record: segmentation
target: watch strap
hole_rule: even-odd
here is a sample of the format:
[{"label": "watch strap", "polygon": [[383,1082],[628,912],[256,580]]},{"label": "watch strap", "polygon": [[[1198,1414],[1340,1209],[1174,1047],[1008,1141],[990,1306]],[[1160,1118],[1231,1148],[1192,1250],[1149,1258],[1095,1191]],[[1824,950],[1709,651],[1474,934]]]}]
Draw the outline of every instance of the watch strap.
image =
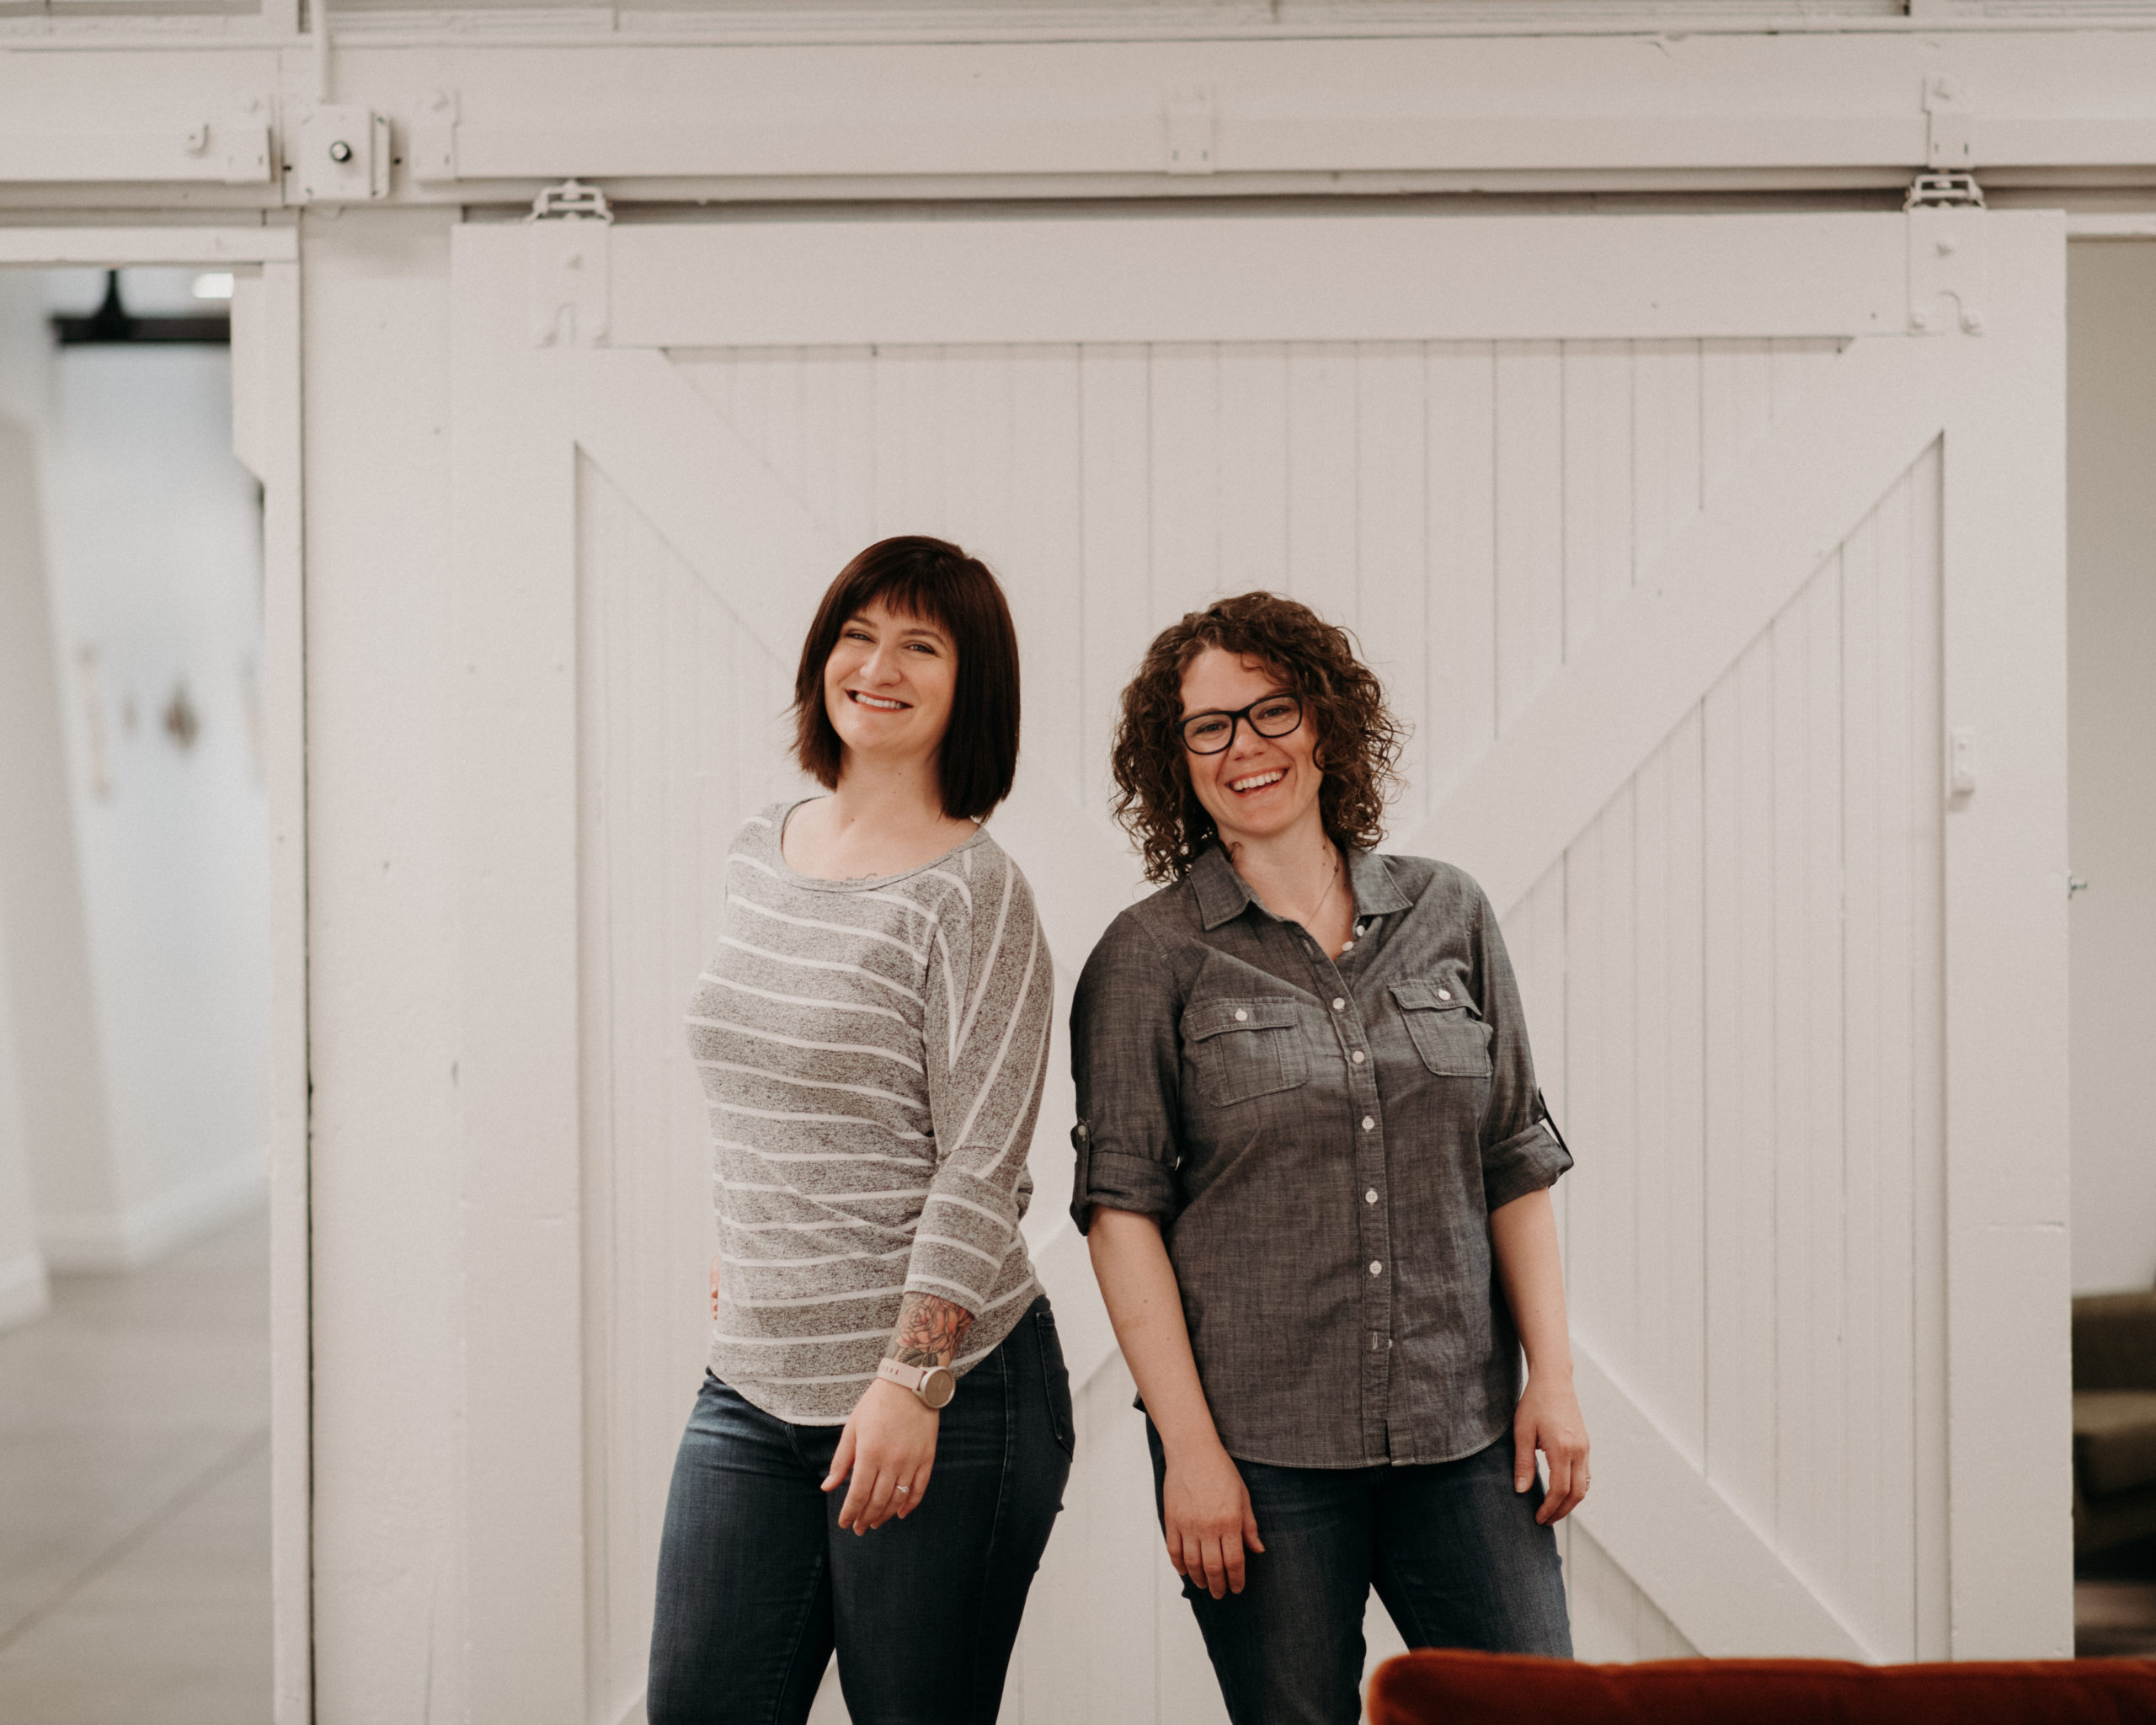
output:
[{"label": "watch strap", "polygon": [[[951,1399],[950,1391],[955,1380],[949,1369],[942,1365],[921,1366],[908,1365],[887,1357],[880,1361],[876,1375],[909,1391],[932,1411],[939,1409]],[[944,1391],[940,1399],[931,1397],[927,1390],[932,1378],[942,1377]]]}]

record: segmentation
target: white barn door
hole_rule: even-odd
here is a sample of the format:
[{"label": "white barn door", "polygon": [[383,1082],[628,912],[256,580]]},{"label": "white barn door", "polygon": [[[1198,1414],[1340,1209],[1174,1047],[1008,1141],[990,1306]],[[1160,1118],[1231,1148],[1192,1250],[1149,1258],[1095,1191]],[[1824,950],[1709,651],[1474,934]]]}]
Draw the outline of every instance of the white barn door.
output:
[{"label": "white barn door", "polygon": [[[718,916],[718,861],[733,822],[792,784],[780,718],[813,601],[852,551],[900,531],[949,536],[989,558],[1009,586],[1027,659],[1021,789],[994,825],[1037,886],[1065,990],[1137,875],[1105,814],[1105,752],[1117,692],[1153,630],[1216,593],[1273,586],[1355,628],[1416,734],[1390,848],[1444,856],[1478,874],[1506,916],[1545,1081],[1580,1163],[1560,1191],[1598,1487],[1565,1538],[1581,1655],[1802,1653],[1882,1659],[2070,1652],[2065,1315],[2062,231],[2051,216],[1925,212],[1815,216],[1248,216],[467,226],[456,238],[455,451],[464,808],[467,1603],[473,1719],[606,1725],[638,1717],[666,1471],[702,1362],[707,1152],[679,1015]],[[1027,1231],[1059,1307],[1080,1402],[1080,1456],[1016,1661],[1006,1717],[1038,1722],[1220,1717],[1209,1674],[1152,1529],[1141,1428],[1068,1218],[1068,1059],[1056,1054]]]}]

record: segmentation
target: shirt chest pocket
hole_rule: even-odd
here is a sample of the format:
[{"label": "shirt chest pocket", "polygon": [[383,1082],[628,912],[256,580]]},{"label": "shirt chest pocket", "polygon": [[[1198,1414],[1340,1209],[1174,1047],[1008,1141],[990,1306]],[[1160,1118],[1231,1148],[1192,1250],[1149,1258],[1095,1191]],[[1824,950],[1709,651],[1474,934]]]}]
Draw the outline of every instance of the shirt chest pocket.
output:
[{"label": "shirt chest pocket", "polygon": [[1222,1108],[1303,1085],[1308,1079],[1308,1056],[1295,1007],[1292,1001],[1258,999],[1216,999],[1192,1004],[1183,1014],[1182,1029],[1187,1054],[1198,1073],[1199,1092],[1208,1104]]},{"label": "shirt chest pocket", "polygon": [[1428,1071],[1436,1075],[1469,1077],[1488,1077],[1492,1072],[1491,1028],[1475,1012],[1470,1002],[1457,990],[1429,980],[1409,980],[1391,985],[1390,990],[1416,1049]]}]

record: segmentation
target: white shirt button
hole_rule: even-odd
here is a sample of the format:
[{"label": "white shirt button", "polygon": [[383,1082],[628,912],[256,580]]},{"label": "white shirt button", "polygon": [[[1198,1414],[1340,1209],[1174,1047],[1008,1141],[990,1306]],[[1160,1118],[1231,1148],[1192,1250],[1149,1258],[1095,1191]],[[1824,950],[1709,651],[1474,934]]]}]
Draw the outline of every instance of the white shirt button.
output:
[{"label": "white shirt button", "polygon": [[1344,997],[1335,997],[1331,1002],[1332,1008],[1337,1011],[1344,1009],[1346,1003]]},{"label": "white shirt button", "polygon": [[1379,1261],[1372,1261],[1369,1266],[1370,1274],[1374,1276],[1380,1274],[1382,1271],[1382,1263]]},{"label": "white shirt button", "polygon": [[1438,999],[1449,1001],[1454,997],[1449,990],[1440,987],[1437,991]]},{"label": "white shirt button", "polygon": [[1361,1124],[1362,1130],[1366,1131],[1373,1130],[1374,1125],[1374,1121],[1372,1117],[1366,1115],[1362,1118]]},{"label": "white shirt button", "polygon": [[1379,1194],[1375,1188],[1369,1188],[1365,1194],[1365,1200],[1367,1204],[1374,1204],[1379,1201]]},{"label": "white shirt button", "polygon": [[1361,1050],[1358,1049],[1352,1052],[1351,1059],[1353,1063],[1361,1064],[1364,1062],[1365,1057],[1364,1053]]},{"label": "white shirt button", "polygon": [[1249,1016],[1246,1010],[1239,1009],[1235,1012],[1235,1017],[1237,1022],[1246,1022]]}]

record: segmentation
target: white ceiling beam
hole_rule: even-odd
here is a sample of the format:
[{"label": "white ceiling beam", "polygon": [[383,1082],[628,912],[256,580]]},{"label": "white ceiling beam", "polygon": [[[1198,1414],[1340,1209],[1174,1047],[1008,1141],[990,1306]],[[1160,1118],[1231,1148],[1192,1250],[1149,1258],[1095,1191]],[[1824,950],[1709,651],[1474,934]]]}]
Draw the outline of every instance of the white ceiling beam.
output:
[{"label": "white ceiling beam", "polygon": [[[1427,190],[1655,190],[1885,185],[1927,163],[1926,78],[1949,72],[1964,87],[1978,173],[2156,182],[2156,9],[2111,30],[1553,35],[1066,41],[661,42],[626,29],[588,40],[482,41],[464,32],[403,40],[355,29],[339,39],[336,99],[388,117],[406,162],[393,200],[450,202],[510,198],[567,175],[606,179],[616,197],[972,196]],[[178,36],[161,46],[0,38],[0,187],[140,186],[151,203],[220,180],[276,201],[275,162],[240,148],[243,105],[287,90],[302,54]],[[1208,147],[1193,153],[1171,142],[1171,109],[1178,135],[1204,131]],[[275,120],[287,129],[299,115],[288,94]]]}]

